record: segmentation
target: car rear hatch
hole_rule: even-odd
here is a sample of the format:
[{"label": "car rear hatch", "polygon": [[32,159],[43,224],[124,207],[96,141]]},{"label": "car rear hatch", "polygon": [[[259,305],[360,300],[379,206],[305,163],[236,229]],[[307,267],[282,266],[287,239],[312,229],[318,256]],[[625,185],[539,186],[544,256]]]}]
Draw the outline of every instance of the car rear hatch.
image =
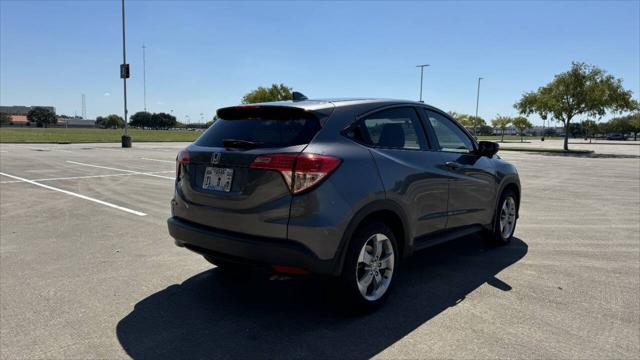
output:
[{"label": "car rear hatch", "polygon": [[215,123],[191,145],[178,156],[176,188],[187,205],[175,211],[174,215],[196,223],[218,229],[266,237],[286,238],[286,230],[292,196],[290,176],[280,171],[255,165],[258,158],[258,164],[266,154],[280,154],[294,157],[301,153],[321,127],[317,114],[299,108],[275,106],[241,106],[219,109]]}]

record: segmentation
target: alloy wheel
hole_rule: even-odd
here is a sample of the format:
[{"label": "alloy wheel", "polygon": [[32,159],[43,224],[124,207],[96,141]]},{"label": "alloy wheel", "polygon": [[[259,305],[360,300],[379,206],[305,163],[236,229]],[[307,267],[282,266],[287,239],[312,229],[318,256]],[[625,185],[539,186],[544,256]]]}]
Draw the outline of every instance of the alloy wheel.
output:
[{"label": "alloy wheel", "polygon": [[514,198],[512,196],[508,196],[504,201],[501,208],[500,213],[500,229],[501,235],[503,239],[507,239],[512,236],[515,225],[516,219],[516,206]]},{"label": "alloy wheel", "polygon": [[384,234],[378,233],[369,237],[362,247],[358,258],[356,272],[356,278],[359,290],[362,296],[369,301],[373,301],[377,300],[383,296],[389,287],[393,276],[395,256],[393,246],[391,240]]}]

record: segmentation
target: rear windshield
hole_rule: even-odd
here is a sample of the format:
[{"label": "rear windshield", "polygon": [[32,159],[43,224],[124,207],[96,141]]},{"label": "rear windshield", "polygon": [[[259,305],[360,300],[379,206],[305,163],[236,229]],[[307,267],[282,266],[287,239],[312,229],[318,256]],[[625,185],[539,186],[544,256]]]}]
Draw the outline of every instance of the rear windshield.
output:
[{"label": "rear windshield", "polygon": [[319,120],[311,114],[298,109],[264,108],[249,108],[239,107],[237,108],[228,108],[219,110],[216,121],[196,140],[195,145],[210,147],[224,147],[224,140],[238,140],[256,143],[257,147],[283,147],[308,144],[320,128]]}]

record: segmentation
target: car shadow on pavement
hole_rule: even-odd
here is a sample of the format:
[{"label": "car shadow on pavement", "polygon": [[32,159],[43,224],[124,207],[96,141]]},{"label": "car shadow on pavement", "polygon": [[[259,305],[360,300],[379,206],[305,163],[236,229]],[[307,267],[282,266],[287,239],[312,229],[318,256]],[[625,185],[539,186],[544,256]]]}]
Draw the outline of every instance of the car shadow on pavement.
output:
[{"label": "car shadow on pavement", "polygon": [[464,300],[467,295],[485,283],[504,291],[511,291],[511,286],[496,278],[497,274],[525,256],[528,250],[527,244],[516,237],[508,246],[491,247],[478,236],[473,235],[423,251],[404,261],[401,275],[392,295],[383,307],[377,311],[366,315],[353,315],[340,310],[339,302],[322,279],[296,279],[273,281],[257,275],[246,278],[235,278],[215,268],[198,274],[178,285],[173,285],[138,302],[130,313],[117,324],[117,336],[124,350],[134,359],[179,358],[342,358],[369,358],[382,351],[440,313]]}]

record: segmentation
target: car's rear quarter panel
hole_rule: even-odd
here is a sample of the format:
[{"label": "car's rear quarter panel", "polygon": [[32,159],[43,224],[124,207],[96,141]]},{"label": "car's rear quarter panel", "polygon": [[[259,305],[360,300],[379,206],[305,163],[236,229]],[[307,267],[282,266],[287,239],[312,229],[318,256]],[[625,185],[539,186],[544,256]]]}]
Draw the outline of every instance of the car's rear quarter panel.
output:
[{"label": "car's rear quarter panel", "polygon": [[386,198],[384,190],[375,164],[368,149],[345,138],[340,133],[348,120],[353,117],[354,111],[342,111],[338,108],[313,141],[304,151],[308,153],[324,154],[339,157],[342,161],[341,165],[323,182],[309,193],[293,196],[288,231],[288,238],[305,244],[322,259],[333,259],[340,248],[343,235],[355,213],[369,203]]}]

